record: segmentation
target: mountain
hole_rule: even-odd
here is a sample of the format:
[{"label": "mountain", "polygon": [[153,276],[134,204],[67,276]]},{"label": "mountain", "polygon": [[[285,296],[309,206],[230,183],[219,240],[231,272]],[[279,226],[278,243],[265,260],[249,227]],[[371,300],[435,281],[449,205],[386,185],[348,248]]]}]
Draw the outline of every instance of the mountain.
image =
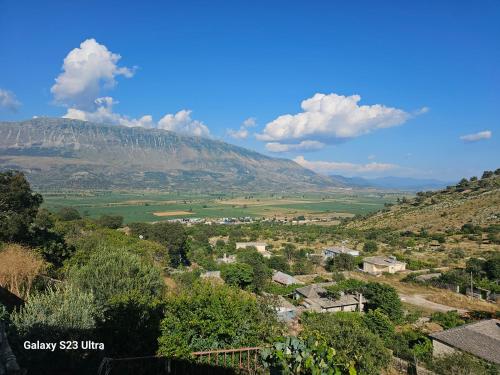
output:
[{"label": "mountain", "polygon": [[423,179],[403,177],[397,177],[391,176],[376,178],[348,177],[337,175],[332,175],[333,178],[347,185],[355,187],[369,187],[383,189],[390,189],[408,191],[412,192],[428,190],[437,190],[453,184],[452,182],[447,182],[434,179]]},{"label": "mountain", "polygon": [[468,180],[464,179],[457,184],[438,191],[428,191],[419,193],[412,199],[404,198],[399,203],[367,217],[354,220],[347,225],[351,227],[367,229],[382,229],[418,232],[423,229],[429,232],[438,232],[455,231],[465,224],[479,225],[484,227],[500,224],[500,168],[493,172],[486,172],[481,179]]},{"label": "mountain", "polygon": [[0,122],[0,170],[15,169],[24,171],[32,184],[39,189],[58,189],[62,188],[85,189],[164,189],[170,191],[214,192],[221,191],[307,191],[329,189],[343,185],[332,178],[321,176],[287,159],[272,158],[250,150],[212,139],[180,135],[166,130],[138,128],[99,124],[62,118],[38,118],[21,122]]}]

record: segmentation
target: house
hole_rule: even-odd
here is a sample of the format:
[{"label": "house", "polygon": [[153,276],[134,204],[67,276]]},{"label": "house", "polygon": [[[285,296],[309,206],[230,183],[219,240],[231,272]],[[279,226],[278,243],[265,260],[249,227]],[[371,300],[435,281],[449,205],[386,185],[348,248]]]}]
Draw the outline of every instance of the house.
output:
[{"label": "house", "polygon": [[272,277],[272,281],[285,286],[296,284],[303,284],[303,283],[292,276],[287,274],[280,271],[275,271]]},{"label": "house", "polygon": [[357,295],[347,294],[342,294],[339,298],[335,299],[325,298],[307,298],[303,300],[301,304],[306,308],[313,311],[320,312],[332,312],[349,311],[347,312],[363,311],[365,299],[364,301],[362,294]]},{"label": "house", "polygon": [[439,356],[459,352],[466,352],[484,360],[495,364],[500,365],[500,320],[496,319],[490,319],[453,328],[440,332],[434,333],[430,335],[433,341],[433,356]]},{"label": "house", "polygon": [[347,248],[343,246],[339,247],[338,246],[334,246],[334,247],[325,248],[323,251],[323,257],[325,260],[339,255],[342,254],[346,254],[356,257],[354,256],[359,256],[359,251]]},{"label": "house", "polygon": [[368,273],[375,274],[380,274],[386,272],[392,274],[406,269],[406,263],[398,261],[392,256],[388,257],[380,256],[374,256],[372,257],[368,257],[363,259],[363,271]]},{"label": "house", "polygon": [[336,299],[326,297],[327,292],[326,288],[335,284],[335,282],[328,282],[326,283],[319,283],[306,286],[296,289],[294,297],[296,299],[301,299],[301,305],[307,309],[318,312],[358,311],[362,311],[364,306],[364,300],[361,294],[357,295],[347,294],[342,293],[340,297]]},{"label": "house", "polygon": [[232,264],[236,262],[236,257],[235,255],[231,255],[227,256],[225,252],[222,258],[218,258],[216,259],[216,263],[221,264]]},{"label": "house", "polygon": [[236,245],[236,249],[244,249],[248,247],[255,247],[255,248],[258,252],[262,253],[266,252],[267,243],[263,242],[237,242]]},{"label": "house", "polygon": [[323,283],[312,284],[302,287],[296,289],[294,293],[294,298],[297,299],[316,298],[320,298],[327,293],[326,287],[330,286],[335,285],[335,282],[327,282]]}]

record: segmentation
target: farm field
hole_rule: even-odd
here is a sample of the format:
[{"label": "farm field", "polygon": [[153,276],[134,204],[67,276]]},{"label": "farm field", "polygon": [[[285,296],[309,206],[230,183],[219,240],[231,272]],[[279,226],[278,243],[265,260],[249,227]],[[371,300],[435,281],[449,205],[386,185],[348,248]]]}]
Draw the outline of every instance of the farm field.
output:
[{"label": "farm field", "polygon": [[55,211],[67,205],[76,208],[83,215],[96,218],[102,215],[122,215],[126,223],[135,222],[150,222],[187,217],[211,218],[232,217],[275,217],[279,218],[303,215],[307,217],[334,217],[351,216],[357,214],[364,214],[375,211],[383,207],[386,202],[394,203],[399,195],[395,194],[356,192],[352,192],[329,194],[313,194],[282,196],[272,195],[254,195],[245,197],[223,196],[208,196],[155,192],[118,192],[90,191],[86,192],[74,192],[44,193],[44,207]]}]

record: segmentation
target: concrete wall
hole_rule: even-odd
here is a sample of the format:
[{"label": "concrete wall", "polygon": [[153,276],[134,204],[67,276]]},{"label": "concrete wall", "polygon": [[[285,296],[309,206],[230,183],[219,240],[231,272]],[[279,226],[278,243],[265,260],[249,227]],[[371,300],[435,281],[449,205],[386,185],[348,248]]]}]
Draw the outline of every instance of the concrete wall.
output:
[{"label": "concrete wall", "polygon": [[440,356],[445,355],[452,354],[456,352],[456,349],[437,340],[433,339],[433,356],[437,357]]}]

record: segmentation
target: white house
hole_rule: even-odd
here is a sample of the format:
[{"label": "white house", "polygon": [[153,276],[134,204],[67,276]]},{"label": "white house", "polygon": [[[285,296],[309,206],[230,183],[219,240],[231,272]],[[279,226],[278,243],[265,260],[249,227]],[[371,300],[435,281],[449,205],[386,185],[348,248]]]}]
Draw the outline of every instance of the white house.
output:
[{"label": "white house", "polygon": [[266,251],[267,243],[263,242],[237,242],[236,245],[236,249],[244,249],[248,247],[255,247],[257,251],[261,253],[265,253]]},{"label": "white house", "polygon": [[393,274],[397,272],[402,271],[406,269],[406,263],[398,261],[392,256],[388,257],[380,256],[374,256],[372,257],[367,257],[363,259],[363,271],[368,273],[375,274],[379,274],[387,272]]},{"label": "white house", "polygon": [[347,254],[355,257],[360,255],[359,251],[344,247],[344,246],[339,247],[337,246],[332,246],[334,247],[329,247],[324,249],[323,252],[323,256],[325,260],[339,255],[342,254]]}]

